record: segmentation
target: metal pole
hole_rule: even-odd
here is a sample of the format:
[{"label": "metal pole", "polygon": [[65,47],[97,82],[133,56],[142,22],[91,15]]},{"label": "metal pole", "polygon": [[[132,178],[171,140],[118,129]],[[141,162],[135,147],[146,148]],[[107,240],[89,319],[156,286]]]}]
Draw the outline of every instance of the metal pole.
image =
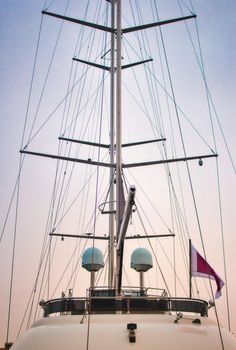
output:
[{"label": "metal pole", "polygon": [[140,288],[141,296],[144,289],[144,272],[142,271],[139,272],[140,276]]},{"label": "metal pole", "polygon": [[95,284],[95,271],[91,271],[90,281],[90,285],[91,293],[93,291]]},{"label": "metal pole", "polygon": [[192,252],[191,247],[191,239],[189,239],[189,297],[192,298],[192,285],[191,281],[192,273],[192,257],[191,250]]},{"label": "metal pole", "polygon": [[[122,216],[121,209],[121,194],[122,190],[121,167],[121,131],[122,127],[121,122],[121,97],[122,99],[121,92],[121,33],[121,0],[117,0],[116,15],[117,34],[116,41],[116,228],[117,242],[119,238],[120,223],[121,223]],[[118,280],[119,276],[117,275],[116,288],[118,284]],[[117,254],[117,259],[121,258]]]},{"label": "metal pole", "polygon": [[[109,245],[108,250],[109,248],[109,261],[108,280],[108,284],[109,288],[112,288],[114,272],[114,213],[114,169],[110,167],[110,184],[109,207]],[[115,101],[114,97],[115,87],[115,35],[113,32],[111,35],[111,60],[110,93],[110,102],[111,100],[110,107],[110,164],[114,164],[114,131],[114,109]],[[115,29],[115,0],[111,0],[111,27]]]},{"label": "metal pole", "polygon": [[116,203],[117,201],[116,208],[116,223],[117,233],[119,233],[119,229],[121,218],[121,209],[120,205],[121,197],[120,199],[122,181],[121,178],[121,127],[122,129],[121,120],[121,0],[117,0],[117,28],[116,51],[116,65],[117,63],[116,70]]}]

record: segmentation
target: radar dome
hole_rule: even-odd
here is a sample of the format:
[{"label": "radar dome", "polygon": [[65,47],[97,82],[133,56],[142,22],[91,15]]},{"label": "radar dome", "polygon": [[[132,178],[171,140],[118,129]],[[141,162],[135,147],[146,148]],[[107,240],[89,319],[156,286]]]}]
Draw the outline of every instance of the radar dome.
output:
[{"label": "radar dome", "polygon": [[131,268],[135,269],[138,272],[145,272],[149,270],[149,269],[153,267],[152,256],[150,252],[147,249],[143,248],[136,248],[138,249],[134,250],[131,256]]},{"label": "radar dome", "polygon": [[98,271],[102,268],[104,267],[104,261],[102,252],[97,248],[93,247],[92,247],[85,250],[82,257],[82,267],[86,269],[86,270],[90,272],[94,272]]}]

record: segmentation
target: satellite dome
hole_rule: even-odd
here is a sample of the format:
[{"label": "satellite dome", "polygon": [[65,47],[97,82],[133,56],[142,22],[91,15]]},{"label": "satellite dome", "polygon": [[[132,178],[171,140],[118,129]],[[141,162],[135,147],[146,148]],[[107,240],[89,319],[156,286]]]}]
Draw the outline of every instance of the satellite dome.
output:
[{"label": "satellite dome", "polygon": [[149,269],[153,267],[152,256],[150,252],[145,248],[136,248],[138,249],[134,250],[131,256],[131,268],[135,269],[138,272],[145,272],[149,270]]},{"label": "satellite dome", "polygon": [[85,250],[82,257],[82,267],[86,269],[87,271],[94,272],[98,271],[102,268],[104,267],[104,261],[102,251],[101,253],[100,249],[93,247],[92,247]]}]

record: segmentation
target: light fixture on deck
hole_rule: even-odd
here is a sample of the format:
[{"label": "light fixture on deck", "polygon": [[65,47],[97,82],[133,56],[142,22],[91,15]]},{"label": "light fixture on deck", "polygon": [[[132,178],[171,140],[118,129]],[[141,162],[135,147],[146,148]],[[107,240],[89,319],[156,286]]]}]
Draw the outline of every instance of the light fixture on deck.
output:
[{"label": "light fixture on deck", "polygon": [[203,161],[200,157],[199,159],[199,166],[202,166],[203,165]]}]

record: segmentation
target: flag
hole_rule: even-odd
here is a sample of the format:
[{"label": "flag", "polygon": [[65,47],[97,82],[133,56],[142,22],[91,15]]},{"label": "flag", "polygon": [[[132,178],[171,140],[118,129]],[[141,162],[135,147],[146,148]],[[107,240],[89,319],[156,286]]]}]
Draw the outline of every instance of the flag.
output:
[{"label": "flag", "polygon": [[215,280],[217,287],[215,298],[219,298],[221,295],[221,290],[224,285],[223,281],[217,274],[214,270],[208,263],[199,253],[191,243],[191,275],[194,276],[198,277],[209,278]]}]

